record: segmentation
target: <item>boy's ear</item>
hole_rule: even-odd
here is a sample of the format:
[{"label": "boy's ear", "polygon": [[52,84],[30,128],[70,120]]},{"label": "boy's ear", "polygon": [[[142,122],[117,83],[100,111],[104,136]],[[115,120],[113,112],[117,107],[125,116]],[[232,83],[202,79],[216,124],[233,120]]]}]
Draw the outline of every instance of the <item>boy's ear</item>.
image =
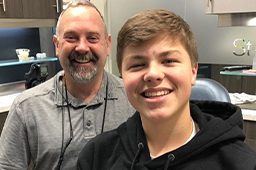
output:
[{"label": "boy's ear", "polygon": [[197,74],[198,68],[198,63],[197,62],[193,64],[192,67],[192,75],[191,84],[193,87],[196,83]]}]

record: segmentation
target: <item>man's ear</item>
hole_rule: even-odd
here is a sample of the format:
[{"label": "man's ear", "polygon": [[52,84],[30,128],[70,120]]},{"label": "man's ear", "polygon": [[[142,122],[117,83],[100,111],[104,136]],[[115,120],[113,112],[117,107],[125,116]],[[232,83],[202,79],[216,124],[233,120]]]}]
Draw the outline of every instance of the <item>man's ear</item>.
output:
[{"label": "man's ear", "polygon": [[107,56],[109,56],[111,51],[111,44],[112,38],[110,34],[109,34],[106,40],[107,46]]},{"label": "man's ear", "polygon": [[55,52],[58,57],[58,51],[59,41],[57,36],[55,35],[54,34],[53,39],[55,47]]}]

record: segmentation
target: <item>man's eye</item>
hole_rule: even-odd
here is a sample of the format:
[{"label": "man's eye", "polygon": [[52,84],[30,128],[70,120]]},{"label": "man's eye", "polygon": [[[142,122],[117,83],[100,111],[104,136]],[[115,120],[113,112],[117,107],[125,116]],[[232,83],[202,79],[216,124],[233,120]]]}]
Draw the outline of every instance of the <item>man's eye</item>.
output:
[{"label": "man's eye", "polygon": [[68,36],[67,39],[74,39],[74,37],[72,36]]},{"label": "man's eye", "polygon": [[95,36],[91,36],[87,38],[89,42],[94,43],[98,42],[99,40],[99,38]]},{"label": "man's eye", "polygon": [[66,36],[65,39],[70,42],[73,42],[77,39],[73,36]]}]

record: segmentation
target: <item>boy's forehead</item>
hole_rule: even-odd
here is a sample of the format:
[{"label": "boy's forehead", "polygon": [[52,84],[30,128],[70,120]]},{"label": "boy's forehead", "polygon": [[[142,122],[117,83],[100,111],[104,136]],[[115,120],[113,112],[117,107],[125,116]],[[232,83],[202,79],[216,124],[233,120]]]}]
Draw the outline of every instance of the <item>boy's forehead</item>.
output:
[{"label": "boy's forehead", "polygon": [[[157,46],[158,44],[160,47],[164,47],[162,45],[167,46],[165,47],[170,47],[180,45],[184,48],[185,48],[183,44],[181,43],[180,39],[174,36],[163,34],[157,34],[157,35],[147,40],[143,40],[134,42],[131,42],[127,43],[123,49],[123,53],[127,52],[127,50],[131,52],[134,52],[131,50],[142,49],[146,50],[148,49],[152,46]],[[159,45],[160,43],[161,45]]]},{"label": "boy's forehead", "polygon": [[147,40],[139,44],[128,45],[124,48],[123,52],[122,61],[126,61],[132,59],[142,59],[151,56],[157,56],[161,57],[162,56],[166,56],[167,54],[171,54],[180,53],[180,55],[185,54],[185,56],[188,56],[188,59],[191,60],[191,58],[186,48],[179,38],[171,36],[157,36],[149,40]]}]

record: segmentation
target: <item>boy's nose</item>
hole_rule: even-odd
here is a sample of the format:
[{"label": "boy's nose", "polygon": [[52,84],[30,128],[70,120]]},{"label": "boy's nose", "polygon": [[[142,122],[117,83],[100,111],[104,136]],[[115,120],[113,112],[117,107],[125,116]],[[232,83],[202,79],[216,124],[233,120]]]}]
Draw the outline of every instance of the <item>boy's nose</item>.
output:
[{"label": "boy's nose", "polygon": [[164,79],[164,74],[161,67],[157,66],[156,64],[152,64],[151,67],[150,65],[145,75],[144,76],[144,81],[147,82],[158,82],[162,81],[163,77]]}]

